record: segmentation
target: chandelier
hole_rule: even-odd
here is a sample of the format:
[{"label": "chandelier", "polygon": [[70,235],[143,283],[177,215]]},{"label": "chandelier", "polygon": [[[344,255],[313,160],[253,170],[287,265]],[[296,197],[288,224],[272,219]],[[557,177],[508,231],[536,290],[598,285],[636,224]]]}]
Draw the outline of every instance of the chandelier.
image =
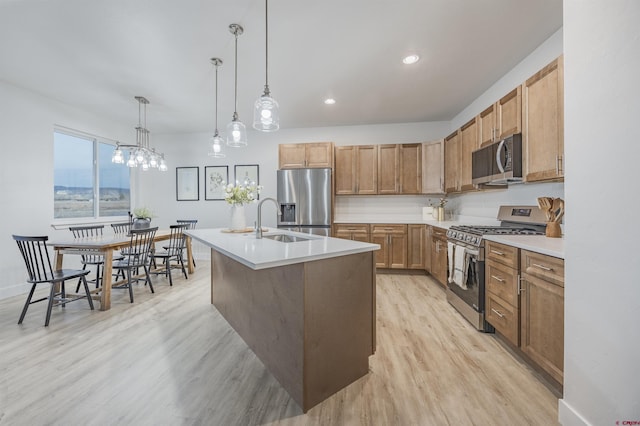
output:
[{"label": "chandelier", "polygon": [[[134,96],[139,104],[139,116],[138,125],[136,128],[136,145],[130,145],[117,143],[112,156],[112,162],[118,164],[124,164],[125,162],[123,149],[128,153],[128,158],[125,164],[131,168],[140,166],[143,171],[147,171],[151,168],[155,168],[161,171],[166,171],[168,170],[163,153],[157,153],[155,149],[150,147],[150,132],[146,127],[146,105],[150,103],[147,99],[141,96]],[[142,119],[142,112],[144,108],[144,123]]]}]

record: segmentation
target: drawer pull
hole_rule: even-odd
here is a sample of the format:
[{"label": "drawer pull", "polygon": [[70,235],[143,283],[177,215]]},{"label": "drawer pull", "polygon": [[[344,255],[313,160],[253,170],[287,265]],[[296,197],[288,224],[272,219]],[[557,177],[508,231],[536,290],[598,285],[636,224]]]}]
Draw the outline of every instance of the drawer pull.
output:
[{"label": "drawer pull", "polygon": [[532,266],[539,268],[546,271],[553,271],[553,268],[546,267],[546,266],[534,263],[532,263]]},{"label": "drawer pull", "polygon": [[493,253],[500,256],[504,256],[505,254],[503,252],[497,251],[492,249],[491,252],[492,253]]},{"label": "drawer pull", "polygon": [[491,279],[492,278],[502,283],[505,281],[499,277],[495,276],[496,275],[491,275]]},{"label": "drawer pull", "polygon": [[491,311],[493,312],[501,318],[504,318],[504,315],[495,309],[492,308]]}]

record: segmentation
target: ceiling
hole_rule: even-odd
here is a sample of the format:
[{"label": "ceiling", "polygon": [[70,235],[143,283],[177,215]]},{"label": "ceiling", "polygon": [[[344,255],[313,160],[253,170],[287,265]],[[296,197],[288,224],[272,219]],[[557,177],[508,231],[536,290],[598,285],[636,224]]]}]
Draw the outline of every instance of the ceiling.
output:
[{"label": "ceiling", "polygon": [[[562,0],[270,0],[269,5],[269,84],[272,95],[280,104],[281,128],[313,127],[450,120],[562,26]],[[251,127],[253,101],[262,94],[265,81],[265,2],[261,0],[0,0],[0,79],[121,123],[137,124],[138,105],[133,96],[140,95],[149,99],[147,126],[153,133],[213,132],[215,115],[215,72],[209,58],[218,57],[225,61],[219,70],[218,128],[223,132],[234,111],[234,37],[228,30],[229,23],[240,23],[245,30],[238,40],[238,113],[241,120]],[[418,53],[422,59],[412,66],[403,65],[401,59],[409,53]],[[322,102],[328,96],[336,98],[336,105],[328,106]]]}]

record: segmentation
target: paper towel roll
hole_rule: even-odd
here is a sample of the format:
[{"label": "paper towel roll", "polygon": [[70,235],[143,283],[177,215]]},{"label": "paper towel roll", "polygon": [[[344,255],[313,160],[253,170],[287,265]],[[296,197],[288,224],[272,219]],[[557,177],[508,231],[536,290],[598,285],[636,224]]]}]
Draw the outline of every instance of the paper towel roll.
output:
[{"label": "paper towel roll", "polygon": [[433,218],[433,207],[429,206],[430,207],[423,207],[422,210],[422,216],[423,220],[432,220]]}]

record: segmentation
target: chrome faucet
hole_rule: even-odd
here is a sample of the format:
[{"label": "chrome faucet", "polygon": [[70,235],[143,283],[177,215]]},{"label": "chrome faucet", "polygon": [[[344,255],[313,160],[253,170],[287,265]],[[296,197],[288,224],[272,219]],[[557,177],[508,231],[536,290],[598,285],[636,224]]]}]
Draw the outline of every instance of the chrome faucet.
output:
[{"label": "chrome faucet", "polygon": [[256,238],[261,240],[262,236],[262,227],[261,212],[262,204],[266,201],[270,200],[274,203],[278,212],[280,208],[279,204],[276,199],[272,198],[265,198],[259,202],[257,209],[257,219]]}]

